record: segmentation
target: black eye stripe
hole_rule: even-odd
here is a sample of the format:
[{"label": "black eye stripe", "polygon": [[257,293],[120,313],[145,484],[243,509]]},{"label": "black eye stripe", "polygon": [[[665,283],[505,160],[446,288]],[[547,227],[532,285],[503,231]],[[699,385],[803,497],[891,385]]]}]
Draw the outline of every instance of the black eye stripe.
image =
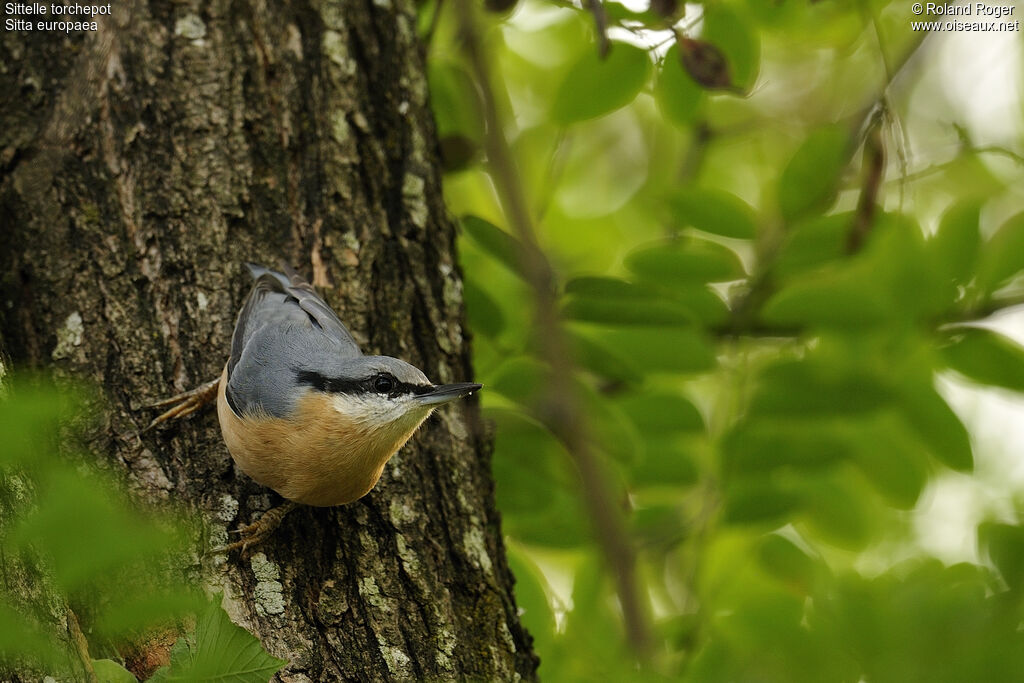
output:
[{"label": "black eye stripe", "polygon": [[[332,378],[313,371],[297,370],[296,375],[298,383],[326,393],[332,393],[354,395],[372,394],[377,395],[386,394],[393,397],[405,394],[419,395],[430,392],[433,387],[428,384],[424,385],[401,382],[391,375],[377,374],[364,378],[357,379],[343,378]],[[383,392],[375,386],[377,382],[382,376],[386,376],[393,382],[393,386],[389,391]]]}]

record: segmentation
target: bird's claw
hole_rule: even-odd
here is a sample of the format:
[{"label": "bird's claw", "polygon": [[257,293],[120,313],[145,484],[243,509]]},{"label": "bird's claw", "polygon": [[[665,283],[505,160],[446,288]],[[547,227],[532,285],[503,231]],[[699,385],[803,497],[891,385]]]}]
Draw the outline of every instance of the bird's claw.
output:
[{"label": "bird's claw", "polygon": [[171,407],[153,420],[143,431],[147,431],[164,422],[190,415],[211,401],[216,397],[220,379],[218,378],[178,395],[148,404],[143,407],[150,408]]},{"label": "bird's claw", "polygon": [[276,529],[287,514],[296,507],[296,503],[289,501],[266,512],[255,522],[235,530],[228,531],[229,533],[241,535],[240,539],[229,544],[211,549],[210,554],[225,554],[234,550],[239,550],[243,552],[264,542]]}]

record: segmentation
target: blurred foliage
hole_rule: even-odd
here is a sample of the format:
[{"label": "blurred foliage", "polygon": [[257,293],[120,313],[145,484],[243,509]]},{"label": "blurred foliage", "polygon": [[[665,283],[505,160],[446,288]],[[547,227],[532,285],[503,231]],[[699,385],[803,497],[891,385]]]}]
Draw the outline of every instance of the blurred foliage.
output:
[{"label": "blurred foliage", "polygon": [[219,601],[210,603],[199,616],[194,633],[177,641],[171,651],[169,665],[160,669],[148,680],[160,683],[199,681],[231,681],[235,683],[264,683],[287,662],[271,656],[264,651],[258,639],[244,629],[234,624],[220,606]]},{"label": "blurred foliage", "polygon": [[[182,575],[183,558],[189,557],[188,523],[174,510],[155,510],[132,502],[119,483],[100,473],[85,451],[74,452],[83,423],[89,419],[82,409],[84,392],[65,387],[58,389],[36,378],[14,377],[12,394],[0,401],[0,431],[5,437],[0,453],[0,559],[5,580],[0,597],[0,668],[70,674],[75,680],[86,680],[84,665],[88,658],[99,681],[135,681],[136,677],[122,666],[126,658],[158,660],[158,654],[139,652],[140,646],[161,647],[160,640],[149,637],[153,632],[183,632],[195,613],[201,613],[195,634],[171,650],[172,665],[162,680],[225,680],[224,676],[190,676],[188,672],[207,674],[211,655],[237,666],[248,663],[249,677],[231,680],[267,680],[281,663],[263,653],[256,639],[231,623],[218,605],[203,608],[207,601]],[[189,646],[197,642],[197,657]],[[146,677],[150,671],[133,671]]]},{"label": "blurred foliage", "polygon": [[[1024,528],[1016,517],[982,523],[977,561],[946,566],[916,546],[910,518],[933,481],[974,468],[971,436],[940,390],[939,376],[1024,393],[1024,347],[977,321],[1024,299],[1024,216],[1020,211],[1021,157],[1011,149],[975,146],[966,108],[930,75],[938,37],[910,31],[907,7],[894,1],[840,2],[709,0],[701,4],[601,2],[611,51],[602,59],[591,3],[524,0],[474,6],[480,40],[487,53],[503,130],[486,130],[481,89],[459,37],[457,3],[426,2],[421,12],[433,101],[445,153],[447,201],[461,219],[465,292],[485,415],[497,424],[494,472],[518,599],[548,680],[1011,681],[1024,672]],[[482,148],[488,134],[504,135],[512,150],[545,256],[555,269],[564,331],[572,347],[573,387],[586,412],[588,432],[638,553],[637,579],[656,634],[649,652],[629,652],[614,585],[585,511],[581,479],[552,429],[542,339],[522,258],[527,250],[503,210]]]}]

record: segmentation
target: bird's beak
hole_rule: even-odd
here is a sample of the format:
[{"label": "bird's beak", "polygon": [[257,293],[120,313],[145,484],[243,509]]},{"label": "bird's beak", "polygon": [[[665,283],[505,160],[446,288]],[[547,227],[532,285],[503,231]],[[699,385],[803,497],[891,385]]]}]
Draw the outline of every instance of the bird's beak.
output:
[{"label": "bird's beak", "polygon": [[472,383],[454,383],[456,384],[437,385],[427,392],[416,396],[415,398],[421,405],[430,406],[446,403],[469,395],[482,388],[482,384]]}]

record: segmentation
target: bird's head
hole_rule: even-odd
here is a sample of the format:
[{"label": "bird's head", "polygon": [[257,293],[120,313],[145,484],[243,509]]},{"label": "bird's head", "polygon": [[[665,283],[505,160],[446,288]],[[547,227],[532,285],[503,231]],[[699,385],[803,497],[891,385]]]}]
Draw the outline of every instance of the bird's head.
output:
[{"label": "bird's head", "polygon": [[483,385],[472,383],[434,384],[415,366],[396,358],[385,356],[362,356],[348,361],[328,374],[311,370],[298,370],[298,382],[321,394],[317,401],[327,401],[341,420],[366,433],[397,442],[396,449],[425,420],[436,407],[469,395],[480,389]]}]

